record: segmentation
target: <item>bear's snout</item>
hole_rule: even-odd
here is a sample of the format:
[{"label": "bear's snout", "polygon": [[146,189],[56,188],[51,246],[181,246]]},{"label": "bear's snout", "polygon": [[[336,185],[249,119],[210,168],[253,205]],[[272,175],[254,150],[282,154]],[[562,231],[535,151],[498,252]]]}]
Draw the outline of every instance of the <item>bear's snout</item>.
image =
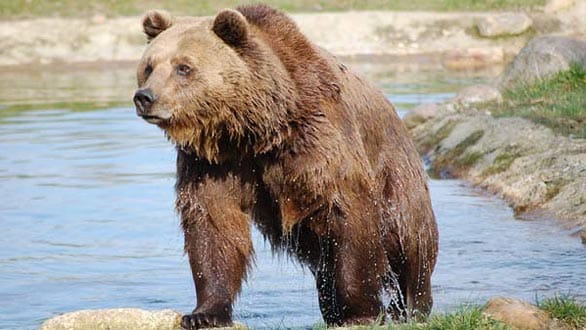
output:
[{"label": "bear's snout", "polygon": [[156,99],[153,92],[149,87],[145,89],[141,89],[137,90],[134,96],[133,100],[135,104],[136,108],[137,115],[143,117],[148,116],[153,104]]}]

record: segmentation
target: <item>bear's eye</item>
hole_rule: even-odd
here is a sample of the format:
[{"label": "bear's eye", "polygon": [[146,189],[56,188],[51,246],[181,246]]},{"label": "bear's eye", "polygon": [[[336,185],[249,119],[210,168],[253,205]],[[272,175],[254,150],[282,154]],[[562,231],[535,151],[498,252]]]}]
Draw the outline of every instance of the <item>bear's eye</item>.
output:
[{"label": "bear's eye", "polygon": [[183,64],[179,64],[176,68],[176,71],[179,76],[187,76],[190,74],[191,70],[191,68],[187,65]]},{"label": "bear's eye", "polygon": [[145,67],[144,72],[147,77],[152,73],[153,70],[153,67],[149,64]]}]

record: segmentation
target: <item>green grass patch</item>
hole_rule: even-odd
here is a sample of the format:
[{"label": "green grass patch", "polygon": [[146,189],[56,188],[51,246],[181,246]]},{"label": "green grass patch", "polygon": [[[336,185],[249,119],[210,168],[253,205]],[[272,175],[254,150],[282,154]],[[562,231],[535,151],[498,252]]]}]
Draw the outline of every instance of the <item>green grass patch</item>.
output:
[{"label": "green grass patch", "polygon": [[554,198],[554,197],[558,195],[561,189],[566,183],[564,180],[558,178],[552,181],[546,182],[546,192],[545,196],[546,200],[550,200]]},{"label": "green grass patch", "polygon": [[479,160],[483,157],[483,153],[477,152],[470,152],[472,153],[467,153],[465,154],[461,157],[456,160],[455,165],[460,168],[468,168],[472,166]]},{"label": "green grass patch", "polygon": [[487,317],[483,315],[480,307],[465,307],[460,310],[453,313],[437,315],[431,317],[422,329],[429,330],[463,330],[476,329],[497,330],[512,329],[505,324]]},{"label": "green grass patch", "polygon": [[496,174],[502,172],[506,171],[517,158],[522,155],[516,150],[512,149],[510,150],[506,150],[502,153],[497,156],[496,157],[491,165],[483,172],[483,176],[487,176]]},{"label": "green grass patch", "polygon": [[[351,326],[347,329],[354,330],[471,330],[475,329],[490,330],[507,330],[511,328],[505,324],[487,317],[483,315],[481,307],[475,306],[465,306],[454,312],[449,313],[435,314],[429,317],[422,323],[413,322],[398,324],[393,323],[382,325]],[[325,324],[321,323],[313,327],[314,330],[324,330],[328,329]]]},{"label": "green grass patch", "polygon": [[[241,4],[256,3],[260,1],[213,0],[202,0],[198,1],[182,0],[107,0],[89,1],[67,0],[2,0],[0,7],[0,17],[9,18],[42,17],[51,16],[74,17],[91,16],[97,14],[102,14],[109,16],[139,15],[152,8],[166,9],[177,15],[207,15],[212,14],[223,8],[236,6]],[[309,11],[380,10],[429,10],[444,11],[457,10],[472,11],[495,10],[527,9],[543,5],[546,0],[445,0],[441,1],[433,0],[311,0],[297,0],[293,1],[279,0],[264,0],[263,2],[281,9],[294,12]]]},{"label": "green grass patch", "polygon": [[475,144],[479,140],[481,139],[484,134],[484,130],[479,130],[472,133],[455,147],[440,155],[434,160],[431,166],[430,171],[431,176],[437,178],[445,176],[445,173],[452,174],[469,168],[475,164],[479,159],[483,157],[483,153],[474,152],[465,154],[466,149]]},{"label": "green grass patch", "polygon": [[581,138],[586,138],[586,71],[579,67],[573,66],[567,71],[559,73],[550,79],[538,82],[532,85],[524,86],[503,92],[504,101],[502,105],[496,106],[491,110],[495,116],[520,116],[549,127],[562,135],[571,135]]},{"label": "green grass patch", "polygon": [[445,139],[450,135],[457,123],[456,121],[449,121],[439,129],[436,134],[426,134],[423,142],[417,144],[418,146],[418,151],[420,154],[424,154],[428,152],[432,149],[436,147],[439,143]]},{"label": "green grass patch", "polygon": [[551,298],[547,298],[537,303],[539,308],[550,313],[551,316],[563,322],[572,329],[582,329],[586,328],[586,305],[577,301],[576,299],[568,296],[556,296]]},{"label": "green grass patch", "polygon": [[[521,33],[515,34],[503,34],[489,37],[480,35],[479,31],[478,26],[474,25],[469,27],[465,29],[465,33],[475,38],[485,40],[491,40],[496,42],[508,40],[512,38],[523,38],[527,41],[531,39],[537,35],[536,29],[532,26],[525,31]],[[546,31],[551,31],[555,29],[551,29]]]}]

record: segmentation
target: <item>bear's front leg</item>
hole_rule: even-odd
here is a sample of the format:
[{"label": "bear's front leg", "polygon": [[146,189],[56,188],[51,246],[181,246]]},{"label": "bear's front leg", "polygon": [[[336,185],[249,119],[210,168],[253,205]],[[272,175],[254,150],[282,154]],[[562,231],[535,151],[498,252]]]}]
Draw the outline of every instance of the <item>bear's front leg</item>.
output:
[{"label": "bear's front leg", "polygon": [[[245,278],[253,251],[250,233],[249,217],[241,209],[238,197],[230,197],[235,192],[230,189],[224,189],[223,183],[213,182],[205,182],[197,185],[196,191],[180,192],[178,196],[178,207],[181,214],[185,237],[185,249],[188,255],[196,290],[197,305],[192,314],[184,316],[182,320],[182,328],[191,329],[228,326],[232,324],[232,307],[235,298],[240,291],[242,282]],[[181,198],[188,199],[184,202]]]}]

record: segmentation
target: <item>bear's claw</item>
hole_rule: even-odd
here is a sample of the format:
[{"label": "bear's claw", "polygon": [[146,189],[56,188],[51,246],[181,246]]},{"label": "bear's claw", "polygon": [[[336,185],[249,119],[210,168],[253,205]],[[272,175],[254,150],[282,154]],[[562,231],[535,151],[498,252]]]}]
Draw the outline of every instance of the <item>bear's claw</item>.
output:
[{"label": "bear's claw", "polygon": [[184,315],[182,318],[181,325],[182,329],[188,330],[192,330],[205,328],[228,327],[232,325],[231,320],[227,320],[223,317],[218,315],[214,315],[209,313],[204,313],[198,312],[190,315]]}]

